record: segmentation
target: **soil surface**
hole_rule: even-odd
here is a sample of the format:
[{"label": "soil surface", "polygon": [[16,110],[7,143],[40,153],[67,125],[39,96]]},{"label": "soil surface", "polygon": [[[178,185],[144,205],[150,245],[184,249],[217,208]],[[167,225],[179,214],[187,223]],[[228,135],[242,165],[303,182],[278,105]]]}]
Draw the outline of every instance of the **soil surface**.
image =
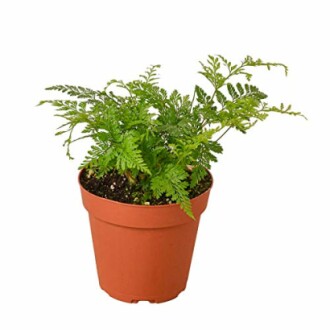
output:
[{"label": "soil surface", "polygon": [[[98,179],[93,175],[89,176],[86,171],[83,170],[80,179],[81,185],[89,192],[101,197],[124,203],[146,205],[162,205],[174,203],[170,198],[163,195],[157,199],[153,197],[145,200],[144,194],[138,181],[135,185],[130,183],[126,176],[120,174],[115,170],[110,172],[103,177]],[[212,181],[210,174],[208,173],[194,188],[190,189],[189,194],[190,199],[195,197],[201,194],[210,188]]]}]

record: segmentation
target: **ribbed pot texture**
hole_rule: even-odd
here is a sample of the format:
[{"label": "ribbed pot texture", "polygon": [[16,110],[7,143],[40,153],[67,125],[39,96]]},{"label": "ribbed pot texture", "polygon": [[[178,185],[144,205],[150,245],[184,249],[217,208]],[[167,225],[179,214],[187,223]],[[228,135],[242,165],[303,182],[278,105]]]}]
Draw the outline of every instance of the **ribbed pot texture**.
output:
[{"label": "ribbed pot texture", "polygon": [[191,200],[196,222],[188,217],[180,208],[179,204],[174,204],[155,206],[136,205],[117,202],[99,197],[87,191],[80,185],[83,203],[89,214],[95,256],[100,287],[113,298],[130,303],[141,301],[147,301],[159,303],[173,299],[185,289],[187,281],[197,233],[200,217],[207,205],[210,189]]}]

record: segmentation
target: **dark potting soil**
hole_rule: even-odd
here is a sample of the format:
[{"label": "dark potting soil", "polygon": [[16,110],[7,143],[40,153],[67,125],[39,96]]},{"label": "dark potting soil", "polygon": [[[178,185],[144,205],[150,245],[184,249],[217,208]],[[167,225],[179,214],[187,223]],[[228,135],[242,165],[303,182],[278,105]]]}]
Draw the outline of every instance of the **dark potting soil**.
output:
[{"label": "dark potting soil", "polygon": [[[111,171],[101,178],[97,178],[93,175],[88,176],[87,171],[83,170],[80,177],[80,183],[89,192],[98,196],[120,202],[132,204],[162,205],[174,203],[172,200],[164,195],[157,199],[153,197],[144,202],[144,194],[137,181],[136,184],[131,184],[125,175],[121,175],[115,170]],[[211,175],[208,173],[199,183],[198,185],[190,189],[189,194],[190,199],[195,197],[201,194],[210,188],[212,182]]]}]

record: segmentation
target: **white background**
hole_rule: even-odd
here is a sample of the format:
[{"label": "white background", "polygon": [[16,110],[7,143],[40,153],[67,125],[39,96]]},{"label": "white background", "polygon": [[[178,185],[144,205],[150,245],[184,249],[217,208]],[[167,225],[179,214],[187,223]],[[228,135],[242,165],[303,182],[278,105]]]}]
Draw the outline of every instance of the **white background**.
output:
[{"label": "white background", "polygon": [[[5,330],[18,329],[194,329],[257,330],[330,329],[330,286],[329,137],[329,63],[330,53],[328,49],[330,24],[325,1],[210,1],[145,1],[41,1],[1,1],[0,8],[1,169],[0,174],[1,201],[0,244],[0,328]],[[39,100],[56,96],[43,90],[52,84],[77,84],[101,89],[112,78],[133,79],[150,64],[162,64],[162,86],[190,93],[196,83],[203,83],[197,73],[199,60],[218,52],[238,62],[247,54],[267,60],[281,61],[289,65],[290,73],[287,79],[280,71],[258,73],[255,80],[270,96],[270,101],[292,103],[295,109],[304,113],[310,120],[275,115],[257,126],[246,135],[233,132],[223,139],[224,153],[212,169],[215,181],[208,208],[202,218],[187,290],[175,300],[164,304],[154,305],[144,302],[134,305],[122,303],[107,296],[98,286],[87,214],[82,206],[77,181],[77,168],[85,150],[78,146],[74,150],[77,159],[69,163],[59,137],[54,137],[54,130],[58,123],[49,107],[35,108]]]}]

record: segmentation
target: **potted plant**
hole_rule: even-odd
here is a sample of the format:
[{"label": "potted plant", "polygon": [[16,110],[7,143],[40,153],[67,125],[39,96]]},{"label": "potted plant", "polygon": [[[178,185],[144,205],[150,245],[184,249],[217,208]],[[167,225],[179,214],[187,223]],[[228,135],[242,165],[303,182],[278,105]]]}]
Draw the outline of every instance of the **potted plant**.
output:
[{"label": "potted plant", "polygon": [[[206,207],[212,184],[211,163],[217,161],[217,155],[222,153],[221,139],[231,128],[245,133],[259,121],[265,120],[271,112],[303,116],[282,104],[278,107],[266,104],[266,94],[250,83],[253,74],[248,70],[254,67],[282,67],[287,75],[287,67],[280,63],[270,63],[248,56],[239,64],[233,64],[220,55],[208,56],[206,63],[201,63],[200,73],[213,85],[211,94],[196,84],[192,97],[182,94],[175,90],[169,94],[157,84],[159,65],[150,66],[140,78],[127,83],[120,80],[110,80],[102,91],[70,85],[57,85],[45,89],[69,94],[70,99],[43,100],[39,104],[49,103],[56,108],[56,115],[64,119],[64,123],[58,129],[56,135],[66,135],[64,145],[71,159],[70,144],[82,139],[91,139],[92,144],[80,167],[79,180],[83,203],[89,214],[100,287],[113,297],[126,302],[135,302],[142,300],[161,302],[175,298],[186,286],[199,220]],[[76,137],[75,130],[82,125],[83,128]]]}]

